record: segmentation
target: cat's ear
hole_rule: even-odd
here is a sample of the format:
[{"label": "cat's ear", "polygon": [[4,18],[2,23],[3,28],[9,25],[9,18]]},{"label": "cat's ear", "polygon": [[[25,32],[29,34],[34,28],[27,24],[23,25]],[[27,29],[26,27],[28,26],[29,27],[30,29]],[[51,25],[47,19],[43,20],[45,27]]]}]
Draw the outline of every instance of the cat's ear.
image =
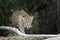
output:
[{"label": "cat's ear", "polygon": [[35,16],[31,16],[32,21],[34,17]]},{"label": "cat's ear", "polygon": [[21,10],[21,12],[24,12],[24,10]]}]

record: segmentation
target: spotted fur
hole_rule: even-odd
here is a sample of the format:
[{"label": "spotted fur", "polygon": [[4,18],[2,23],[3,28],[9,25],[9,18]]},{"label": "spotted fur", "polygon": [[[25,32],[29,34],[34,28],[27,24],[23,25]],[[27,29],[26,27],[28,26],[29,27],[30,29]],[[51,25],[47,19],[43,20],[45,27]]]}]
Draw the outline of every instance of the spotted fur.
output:
[{"label": "spotted fur", "polygon": [[33,27],[31,25],[33,18],[34,17],[27,14],[29,13],[27,13],[23,10],[19,11],[17,10],[15,11],[14,11],[11,17],[11,21],[16,24],[17,23],[18,23],[18,27],[20,31],[24,33],[24,28],[30,29],[28,28]]}]

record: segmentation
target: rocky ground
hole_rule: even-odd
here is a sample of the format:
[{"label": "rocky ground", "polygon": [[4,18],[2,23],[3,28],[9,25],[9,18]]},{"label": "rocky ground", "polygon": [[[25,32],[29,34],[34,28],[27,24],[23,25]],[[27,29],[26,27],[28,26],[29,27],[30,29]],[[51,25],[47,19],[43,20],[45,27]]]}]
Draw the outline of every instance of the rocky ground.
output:
[{"label": "rocky ground", "polygon": [[18,36],[14,36],[12,37],[0,37],[0,40],[42,40],[42,38],[38,38],[34,37],[36,38],[30,37],[22,37]]},{"label": "rocky ground", "polygon": [[54,37],[45,39],[41,37],[37,38],[38,37],[29,37],[17,36],[5,37],[0,37],[0,40],[60,40],[60,34],[56,37]]}]

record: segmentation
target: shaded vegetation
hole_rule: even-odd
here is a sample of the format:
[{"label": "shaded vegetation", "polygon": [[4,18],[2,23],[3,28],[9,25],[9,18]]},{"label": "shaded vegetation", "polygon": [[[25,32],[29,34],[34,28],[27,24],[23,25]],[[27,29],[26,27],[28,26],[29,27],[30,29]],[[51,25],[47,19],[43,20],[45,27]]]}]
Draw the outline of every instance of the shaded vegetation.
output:
[{"label": "shaded vegetation", "polygon": [[[55,33],[58,33],[60,30],[58,30],[58,27],[59,27],[59,23],[57,23],[59,20],[58,20],[58,4],[57,4],[57,0],[0,0],[0,26],[4,25],[4,26],[11,26],[12,25],[11,20],[9,18],[12,15],[12,13],[14,10],[20,10],[22,9],[25,10],[26,12],[28,12],[29,15],[33,15],[34,17],[32,25],[33,25],[33,28],[30,29],[30,30],[26,30],[26,33],[40,34],[41,33],[41,34],[43,33],[43,34],[50,33],[53,34],[54,33],[55,34]],[[1,30],[0,34],[3,31]],[[57,25],[58,24],[58,26]],[[58,20],[58,21],[57,20]]]}]

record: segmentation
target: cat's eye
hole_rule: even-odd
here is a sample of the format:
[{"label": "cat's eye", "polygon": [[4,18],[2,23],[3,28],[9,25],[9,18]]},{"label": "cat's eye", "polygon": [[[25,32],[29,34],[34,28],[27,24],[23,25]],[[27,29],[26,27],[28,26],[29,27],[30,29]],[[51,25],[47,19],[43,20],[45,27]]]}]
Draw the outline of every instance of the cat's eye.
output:
[{"label": "cat's eye", "polygon": [[23,15],[22,17],[24,17]]}]

